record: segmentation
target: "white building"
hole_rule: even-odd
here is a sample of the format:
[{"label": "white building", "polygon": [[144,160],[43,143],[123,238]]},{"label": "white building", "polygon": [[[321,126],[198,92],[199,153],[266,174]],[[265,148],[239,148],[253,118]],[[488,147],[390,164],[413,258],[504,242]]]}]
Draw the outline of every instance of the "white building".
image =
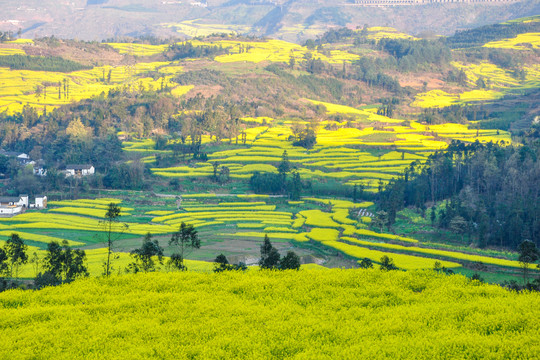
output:
[{"label": "white building", "polygon": [[19,206],[28,208],[29,204],[29,199],[28,195],[24,194],[23,194],[16,197],[0,197],[0,206],[7,207]]},{"label": "white building", "polygon": [[37,208],[46,208],[47,206],[47,196],[41,195],[37,195],[36,194],[34,207]]},{"label": "white building", "polygon": [[0,206],[0,217],[5,216],[12,216],[20,213],[23,211],[23,207],[21,206]]},{"label": "white building", "polygon": [[74,176],[78,176],[78,177],[91,175],[95,174],[95,168],[91,165],[68,165],[66,166],[65,175],[67,177]]}]

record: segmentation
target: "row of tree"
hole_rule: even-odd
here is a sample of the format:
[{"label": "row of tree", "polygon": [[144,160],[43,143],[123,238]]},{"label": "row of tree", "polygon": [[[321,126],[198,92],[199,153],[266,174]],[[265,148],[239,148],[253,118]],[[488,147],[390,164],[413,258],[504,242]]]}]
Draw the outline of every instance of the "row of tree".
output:
[{"label": "row of tree", "polygon": [[540,144],[536,141],[519,147],[474,143],[469,145],[459,142],[453,142],[446,151],[434,153],[424,166],[414,163],[406,170],[403,176],[390,182],[380,194],[381,208],[388,213],[388,226],[394,223],[397,211],[407,206],[415,206],[425,215],[428,206],[432,206],[429,214],[433,223],[442,228],[451,230],[468,238],[482,247],[489,245],[504,247],[515,248],[525,240],[532,240],[537,246],[540,242]]},{"label": "row of tree", "polygon": [[91,69],[92,67],[59,57],[53,56],[45,56],[12,55],[0,56],[0,67],[8,67],[13,70],[26,70],[41,71],[62,72],[66,73],[80,70]]}]

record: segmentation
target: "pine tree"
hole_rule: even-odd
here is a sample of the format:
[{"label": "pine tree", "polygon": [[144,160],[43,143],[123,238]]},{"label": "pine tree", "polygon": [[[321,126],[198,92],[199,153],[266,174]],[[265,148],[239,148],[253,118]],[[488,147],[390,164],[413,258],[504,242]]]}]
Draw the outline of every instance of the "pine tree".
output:
[{"label": "pine tree", "polygon": [[261,246],[261,257],[259,261],[259,265],[261,269],[275,269],[278,267],[280,260],[280,256],[276,248],[273,247],[267,234],[266,234],[262,245]]}]

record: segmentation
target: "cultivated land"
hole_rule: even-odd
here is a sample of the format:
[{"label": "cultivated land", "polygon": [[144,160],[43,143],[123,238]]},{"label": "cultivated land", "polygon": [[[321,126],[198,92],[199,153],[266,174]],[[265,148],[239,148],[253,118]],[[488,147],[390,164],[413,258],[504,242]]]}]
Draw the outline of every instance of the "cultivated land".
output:
[{"label": "cultivated land", "polygon": [[203,358],[208,359],[249,358],[342,359],[364,356],[375,359],[397,358],[410,359],[484,358],[503,359],[534,358],[540,349],[537,341],[540,298],[537,292],[521,294],[459,276],[447,276],[433,272],[383,272],[376,270],[306,270],[302,271],[201,274],[190,272],[167,274],[143,274],[99,279],[93,278],[36,292],[15,290],[0,294],[0,315],[3,319],[0,357],[23,358],[35,357],[67,359],[78,358],[92,359]]},{"label": "cultivated land", "polygon": [[[35,9],[35,20],[44,14],[81,22],[74,32],[88,27],[87,20],[104,29],[84,35],[117,33],[107,16],[124,19],[133,35],[159,17],[160,23],[144,28],[144,39],[116,38],[99,43],[49,38],[5,40],[12,35],[0,33],[0,189],[2,212],[28,192],[31,206],[16,216],[0,218],[0,358],[119,359],[245,359],[389,359],[533,359],[539,353],[540,252],[534,251],[540,236],[539,178],[540,170],[540,15],[466,31],[444,38],[427,33],[404,33],[399,14],[407,12],[420,31],[444,15],[448,30],[498,9],[497,16],[508,19],[507,12],[532,15],[526,3],[414,5],[405,10],[362,7],[351,2],[337,6],[321,0],[308,11],[301,1],[183,3],[172,1],[133,4],[128,0],[76,0],[49,13],[46,2]],[[353,26],[360,12],[385,17],[387,26]],[[28,261],[16,261],[18,238],[27,245]],[[174,33],[197,38],[188,41],[147,36]],[[48,33],[47,20],[20,32]],[[47,195],[47,208],[36,209],[31,201],[39,195]],[[65,176],[69,169],[94,169],[96,174]],[[447,12],[461,13],[467,5],[469,21]],[[277,35],[272,38],[247,36],[247,32]],[[348,25],[325,32],[331,24]],[[28,13],[31,0],[19,8]],[[240,13],[243,21],[230,20]]]},{"label": "cultivated land", "polygon": [[[412,113],[403,119],[381,114],[379,105],[343,105],[312,98],[298,97],[290,106],[298,105],[318,111],[315,123],[288,116],[241,116],[237,119],[235,132],[218,135],[206,134],[172,136],[167,139],[163,150],[157,150],[156,139],[125,125],[118,135],[123,138],[122,150],[133,159],[140,159],[148,168],[158,190],[172,180],[179,180],[186,190],[173,192],[162,188],[174,197],[148,199],[147,195],[135,195],[122,192],[110,193],[113,198],[50,201],[46,211],[32,211],[9,219],[0,219],[1,235],[6,237],[15,231],[32,246],[32,250],[43,257],[47,242],[67,239],[70,245],[87,249],[91,274],[98,275],[105,255],[102,220],[109,202],[119,203],[123,210],[121,220],[128,225],[127,230],[119,227],[117,232],[122,234],[116,246],[119,258],[116,270],[121,272],[130,259],[128,252],[138,246],[141,237],[149,231],[164,244],[182,222],[193,224],[203,238],[202,249],[192,254],[192,259],[210,261],[220,252],[246,262],[255,262],[262,238],[266,232],[281,251],[296,249],[307,262],[350,267],[366,257],[377,263],[384,254],[392,257],[400,269],[429,269],[438,261],[444,267],[467,273],[478,270],[478,262],[488,266],[488,272],[500,272],[504,275],[495,281],[511,280],[520,272],[516,254],[498,250],[468,249],[466,239],[456,237],[440,241],[425,235],[430,222],[416,214],[406,211],[400,213],[398,233],[388,234],[369,226],[377,207],[358,196],[358,202],[305,195],[300,201],[290,201],[281,196],[245,195],[245,187],[235,185],[250,178],[254,172],[276,173],[285,150],[291,164],[303,178],[329,188],[337,184],[350,190],[358,185],[369,199],[391,180],[401,176],[406,169],[422,166],[434,152],[444,150],[451,142],[512,144],[511,133],[495,128],[481,129],[476,122],[427,124],[413,118],[424,109],[436,109],[458,104],[490,104],[495,100],[537,89],[540,84],[540,67],[530,60],[523,68],[524,76],[518,78],[510,71],[487,61],[472,62],[456,61],[448,64],[453,71],[463,71],[466,78],[461,86],[446,84],[441,88],[417,90],[402,107]],[[316,58],[331,68],[347,67],[365,55],[374,57],[378,50],[351,43],[326,44],[324,48],[315,49],[279,40],[254,40],[231,37],[214,37],[191,42],[195,47],[214,46],[223,49],[224,53],[211,58],[168,59],[169,46],[132,43],[109,43],[97,46],[102,53],[115,54],[107,57],[109,64],[71,72],[36,71],[0,68],[0,105],[7,114],[16,113],[28,105],[41,112],[112,91],[144,92],[161,89],[169,92],[181,101],[199,96],[211,96],[206,85],[198,82],[188,83],[178,78],[205,67],[219,69],[232,78],[244,77],[254,70],[270,80],[274,75],[266,65],[294,62],[298,65]],[[208,148],[207,161],[179,161],[173,166],[162,166],[159,159],[175,155],[172,146],[197,142]],[[27,40],[17,40],[0,45],[0,56],[22,55],[51,49],[45,42]],[[513,43],[515,51],[534,52],[537,32],[517,36],[533,45],[527,46],[510,39],[486,43],[485,47],[506,49]],[[415,39],[388,27],[372,27],[365,30],[366,39],[372,43],[387,39]],[[318,142],[310,149],[291,145],[299,126],[315,126]],[[208,193],[209,182],[220,168],[226,168],[233,183],[223,188],[225,194]],[[28,265],[21,270],[21,277],[34,277],[32,265]],[[293,66],[289,73],[300,78],[306,72]],[[489,86],[478,90],[476,84],[481,77]],[[179,207],[175,195],[181,195],[184,200]],[[371,216],[357,216],[363,208]],[[174,116],[184,116],[195,110],[187,110]]]}]

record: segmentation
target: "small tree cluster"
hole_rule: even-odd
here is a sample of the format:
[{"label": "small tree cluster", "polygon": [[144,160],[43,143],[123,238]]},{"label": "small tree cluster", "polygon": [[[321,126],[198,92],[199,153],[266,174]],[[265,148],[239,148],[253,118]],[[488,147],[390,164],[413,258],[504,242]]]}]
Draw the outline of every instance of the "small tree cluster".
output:
[{"label": "small tree cluster", "polygon": [[215,258],[214,263],[214,272],[235,271],[243,271],[247,270],[247,267],[245,263],[241,262],[237,264],[230,264],[228,260],[225,255],[221,254]]},{"label": "small tree cluster", "polygon": [[265,234],[264,242],[261,246],[261,257],[259,261],[259,265],[261,269],[280,270],[286,270],[290,269],[295,270],[300,270],[300,258],[293,251],[289,251],[286,256],[282,258],[277,250],[271,243],[269,238],[267,234]]},{"label": "small tree cluster", "polygon": [[380,269],[384,271],[397,270],[398,268],[394,263],[393,259],[385,255],[386,256],[381,257],[380,262]]},{"label": "small tree cluster", "polygon": [[5,274],[11,278],[15,277],[17,280],[20,266],[26,264],[28,261],[27,246],[17,233],[13,233],[7,240],[4,248],[0,248],[0,275]]},{"label": "small tree cluster", "polygon": [[139,272],[150,272],[155,271],[155,258],[157,257],[158,262],[163,265],[163,248],[159,244],[157,240],[152,241],[152,235],[148,232],[145,236],[141,247],[132,251],[130,254],[136,261],[130,264],[129,265],[127,271],[136,273]]},{"label": "small tree cluster", "polygon": [[34,281],[36,288],[41,288],[45,286],[51,286],[58,285],[64,282],[70,282],[80,277],[85,277],[89,275],[87,267],[85,264],[86,258],[86,254],[84,250],[76,249],[72,250],[65,239],[60,245],[57,241],[53,241],[48,244],[47,252],[43,260],[42,265],[44,272],[39,272]]}]

